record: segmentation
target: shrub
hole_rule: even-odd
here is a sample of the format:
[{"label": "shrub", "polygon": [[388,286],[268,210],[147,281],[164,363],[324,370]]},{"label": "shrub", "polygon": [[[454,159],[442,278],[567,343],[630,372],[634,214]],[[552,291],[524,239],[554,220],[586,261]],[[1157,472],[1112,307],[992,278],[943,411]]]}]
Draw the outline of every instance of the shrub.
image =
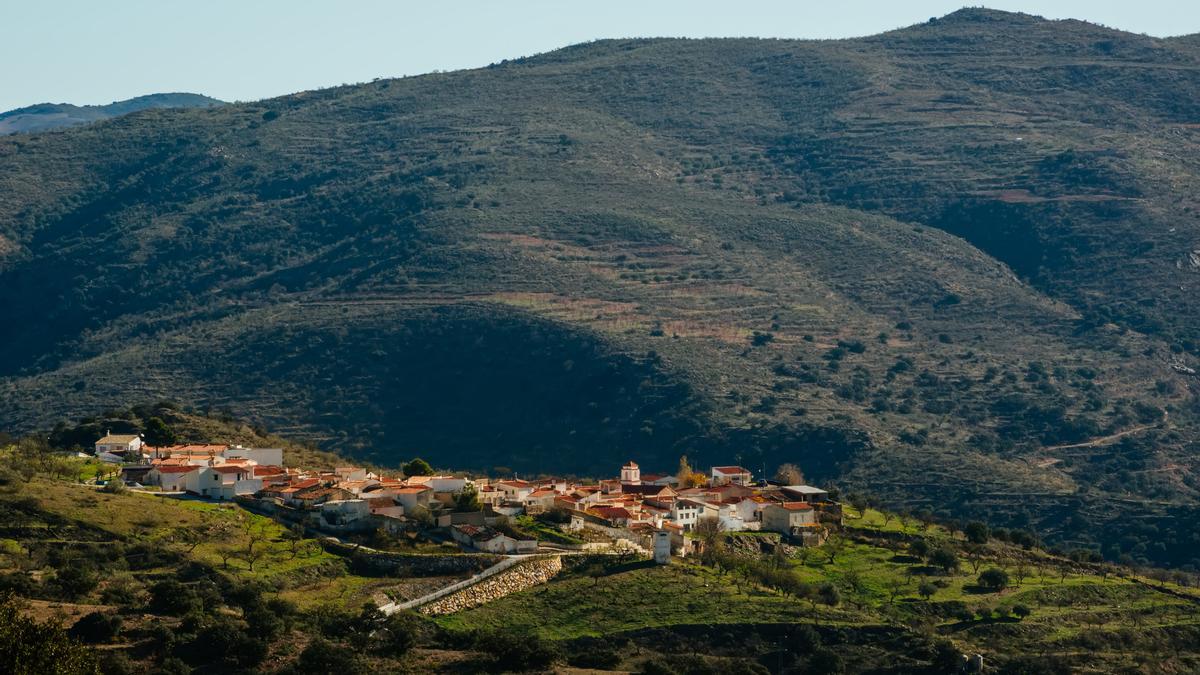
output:
[{"label": "shrub", "polygon": [[994,591],[1000,590],[1006,587],[1009,583],[1009,579],[1008,575],[1004,570],[997,568],[989,568],[980,573],[978,580],[979,585],[984,588]]},{"label": "shrub", "polygon": [[69,635],[83,642],[94,644],[111,642],[118,634],[122,625],[122,620],[120,616],[101,612],[93,612],[86,615],[78,621],[68,631]]},{"label": "shrub", "polygon": [[532,670],[546,670],[552,665],[558,656],[551,645],[535,635],[504,631],[495,631],[483,634],[476,639],[476,648],[491,656],[494,667],[501,672],[515,671],[520,672]]},{"label": "shrub", "polygon": [[988,541],[990,534],[989,528],[983,522],[973,521],[965,525],[964,532],[968,540],[972,543],[979,544],[983,544]]}]

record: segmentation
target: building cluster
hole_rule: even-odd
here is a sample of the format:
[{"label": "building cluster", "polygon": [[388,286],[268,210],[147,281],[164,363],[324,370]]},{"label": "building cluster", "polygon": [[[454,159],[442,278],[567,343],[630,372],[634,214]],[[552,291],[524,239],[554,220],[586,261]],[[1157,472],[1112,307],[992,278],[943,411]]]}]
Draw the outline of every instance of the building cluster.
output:
[{"label": "building cluster", "polygon": [[659,549],[667,538],[676,552],[688,550],[689,533],[705,525],[727,531],[761,530],[782,533],[798,544],[820,543],[825,523],[841,520],[840,507],[825,490],[805,485],[784,485],[754,478],[752,472],[740,466],[714,466],[707,475],[691,474],[683,486],[676,476],[644,473],[634,461],[622,465],[618,477],[585,482],[565,479],[473,478],[461,475],[386,476],[352,465],[328,470],[306,470],[283,466],[283,451],[278,448],[247,448],[235,445],[184,445],[153,447],[142,445],[139,438],[107,435],[96,443],[96,454],[122,458],[125,482],[157,487],[163,491],[221,500],[240,499],[244,504],[323,531],[344,532],[383,530],[395,533],[418,529],[445,528],[450,537],[468,548],[497,553],[535,552],[539,542],[517,537],[498,524],[516,516],[554,514],[553,520],[569,530],[590,530],[606,538]]}]

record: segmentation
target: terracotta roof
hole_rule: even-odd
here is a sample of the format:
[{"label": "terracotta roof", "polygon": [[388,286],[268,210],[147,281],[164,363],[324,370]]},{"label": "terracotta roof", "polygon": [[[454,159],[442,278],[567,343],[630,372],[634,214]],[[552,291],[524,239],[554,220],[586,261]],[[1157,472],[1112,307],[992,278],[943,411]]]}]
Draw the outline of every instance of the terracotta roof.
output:
[{"label": "terracotta roof", "polygon": [[401,488],[395,489],[392,491],[398,494],[417,494],[428,491],[432,491],[432,488],[425,486],[407,486]]},{"label": "terracotta roof", "polygon": [[812,506],[805,502],[783,502],[775,505],[781,508],[791,511],[798,511],[811,510]]},{"label": "terracotta roof", "polygon": [[551,489],[538,489],[531,493],[527,498],[537,498],[549,496],[558,494],[555,490]]},{"label": "terracotta roof", "polygon": [[116,435],[108,434],[97,441],[97,444],[113,444],[118,443],[127,444],[139,438],[139,435]]},{"label": "terracotta roof", "polygon": [[633,517],[629,511],[622,507],[596,506],[588,509],[588,512],[606,519],[629,519]]},{"label": "terracotta roof", "polygon": [[253,467],[253,472],[255,476],[264,475],[280,475],[285,474],[285,470],[281,467],[274,465],[258,465]]},{"label": "terracotta roof", "polygon": [[631,461],[630,461],[625,464],[624,464],[622,468],[638,468],[638,466],[635,462]]},{"label": "terracotta roof", "polygon": [[177,474],[187,473],[200,468],[198,466],[182,465],[159,465],[152,468],[164,474]]},{"label": "terracotta roof", "polygon": [[223,474],[229,474],[246,473],[249,467],[220,465],[218,466],[211,467],[212,470]]},{"label": "terracotta roof", "polygon": [[718,473],[727,475],[736,474],[748,474],[752,472],[739,466],[719,466],[717,467],[713,467],[713,471]]}]

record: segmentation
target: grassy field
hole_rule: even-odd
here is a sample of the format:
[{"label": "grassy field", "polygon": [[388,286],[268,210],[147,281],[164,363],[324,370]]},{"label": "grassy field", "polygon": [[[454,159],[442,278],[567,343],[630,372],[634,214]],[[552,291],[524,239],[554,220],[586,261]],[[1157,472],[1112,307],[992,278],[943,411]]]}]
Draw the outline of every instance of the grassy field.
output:
[{"label": "grassy field", "polygon": [[[796,549],[781,564],[805,582],[834,585],[842,595],[836,608],[816,600],[800,600],[733,572],[723,573],[689,560],[676,560],[665,568],[646,563],[612,564],[599,579],[585,570],[568,571],[544,586],[521,592],[484,606],[436,619],[442,626],[454,630],[483,629],[503,623],[553,639],[638,635],[648,629],[676,629],[696,625],[806,624],[828,629],[895,630],[918,639],[948,639],[961,651],[1002,657],[1017,654],[1067,656],[1084,649],[1090,654],[1079,662],[1102,673],[1139,663],[1144,654],[1167,649],[1177,650],[1166,669],[1200,667],[1200,654],[1189,636],[1200,636],[1200,599],[1191,588],[1153,582],[1122,571],[1123,576],[1090,571],[1049,555],[992,541],[978,562],[979,571],[993,567],[1007,570],[1011,583],[1000,591],[983,590],[967,560],[951,573],[933,569],[891,538],[902,529],[934,546],[961,541],[942,528],[904,527],[893,517],[885,527],[880,512],[871,510],[864,519],[852,511],[845,536],[810,550]],[[923,581],[936,587],[927,598],[916,592]],[[1029,616],[1015,616],[1013,608],[1028,608]]]}]

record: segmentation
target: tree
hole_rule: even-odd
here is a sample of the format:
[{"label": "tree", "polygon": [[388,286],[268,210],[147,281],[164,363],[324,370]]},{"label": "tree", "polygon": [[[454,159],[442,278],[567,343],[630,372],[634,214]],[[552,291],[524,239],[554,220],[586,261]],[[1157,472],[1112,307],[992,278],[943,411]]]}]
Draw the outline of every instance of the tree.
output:
[{"label": "tree", "polygon": [[690,465],[686,456],[680,456],[679,464],[676,476],[680,487],[687,487],[687,484],[694,472]]},{"label": "tree", "polygon": [[897,597],[904,594],[907,590],[908,584],[904,578],[897,577],[887,581],[887,587],[889,594],[889,602],[894,603]]},{"label": "tree", "polygon": [[978,579],[979,586],[992,591],[999,591],[1009,585],[1009,576],[1004,570],[997,568],[990,568],[980,573]]},{"label": "tree", "polygon": [[909,545],[909,551],[917,558],[924,560],[930,551],[930,548],[927,541],[923,539],[914,539]]},{"label": "tree", "polygon": [[300,654],[296,667],[297,672],[306,673],[335,673],[351,675],[357,675],[366,671],[357,653],[348,647],[333,644],[321,638],[316,638]]},{"label": "tree", "polygon": [[938,589],[936,585],[928,581],[924,581],[918,585],[917,592],[928,602],[932,596],[935,595]]},{"label": "tree", "polygon": [[716,517],[709,516],[698,519],[692,531],[702,543],[702,557],[707,564],[711,564],[720,552],[724,530],[724,524]]},{"label": "tree", "polygon": [[89,567],[75,561],[57,569],[53,583],[63,598],[70,600],[74,600],[91,592],[99,584],[99,579],[96,573]]},{"label": "tree", "polygon": [[175,445],[178,441],[177,435],[173,428],[168,425],[159,417],[155,416],[149,418],[146,422],[143,434],[145,443],[151,446],[160,447]]},{"label": "tree", "polygon": [[849,496],[848,500],[851,505],[859,514],[859,518],[865,518],[870,502],[867,496],[861,493],[854,493]]},{"label": "tree", "polygon": [[402,465],[402,472],[407,476],[430,476],[434,474],[434,471],[430,464],[421,458],[418,457]]},{"label": "tree", "polygon": [[482,506],[479,500],[477,489],[472,485],[466,485],[464,489],[455,496],[454,511],[462,513],[465,512],[476,512],[481,510]]},{"label": "tree", "polygon": [[824,552],[826,556],[828,564],[832,564],[836,561],[836,557],[844,551],[845,545],[840,537],[833,537],[831,536],[824,546]]},{"label": "tree", "polygon": [[1029,607],[1023,604],[1017,604],[1012,607],[1012,614],[1022,620],[1030,615],[1031,611]]},{"label": "tree", "polygon": [[115,614],[96,611],[86,615],[78,621],[68,630],[68,635],[86,643],[95,644],[111,642],[119,632],[122,625],[122,618]]},{"label": "tree", "polygon": [[930,563],[940,568],[948,575],[958,569],[960,563],[957,555],[953,549],[947,546],[940,546],[931,553],[929,559]]},{"label": "tree", "polygon": [[778,467],[774,476],[774,480],[785,485],[799,485],[804,483],[804,476],[799,466],[793,463],[784,463]]},{"label": "tree", "polygon": [[978,521],[972,521],[965,526],[964,531],[968,541],[974,544],[986,544],[990,536],[990,531],[986,524]]},{"label": "tree", "polygon": [[97,672],[97,662],[95,652],[71,639],[61,627],[52,623],[40,623],[23,615],[12,597],[0,598],[0,671],[16,675],[71,675]]},{"label": "tree", "polygon": [[817,595],[821,602],[831,607],[838,605],[841,600],[841,595],[837,587],[830,583],[825,583],[820,586],[817,591]]}]

